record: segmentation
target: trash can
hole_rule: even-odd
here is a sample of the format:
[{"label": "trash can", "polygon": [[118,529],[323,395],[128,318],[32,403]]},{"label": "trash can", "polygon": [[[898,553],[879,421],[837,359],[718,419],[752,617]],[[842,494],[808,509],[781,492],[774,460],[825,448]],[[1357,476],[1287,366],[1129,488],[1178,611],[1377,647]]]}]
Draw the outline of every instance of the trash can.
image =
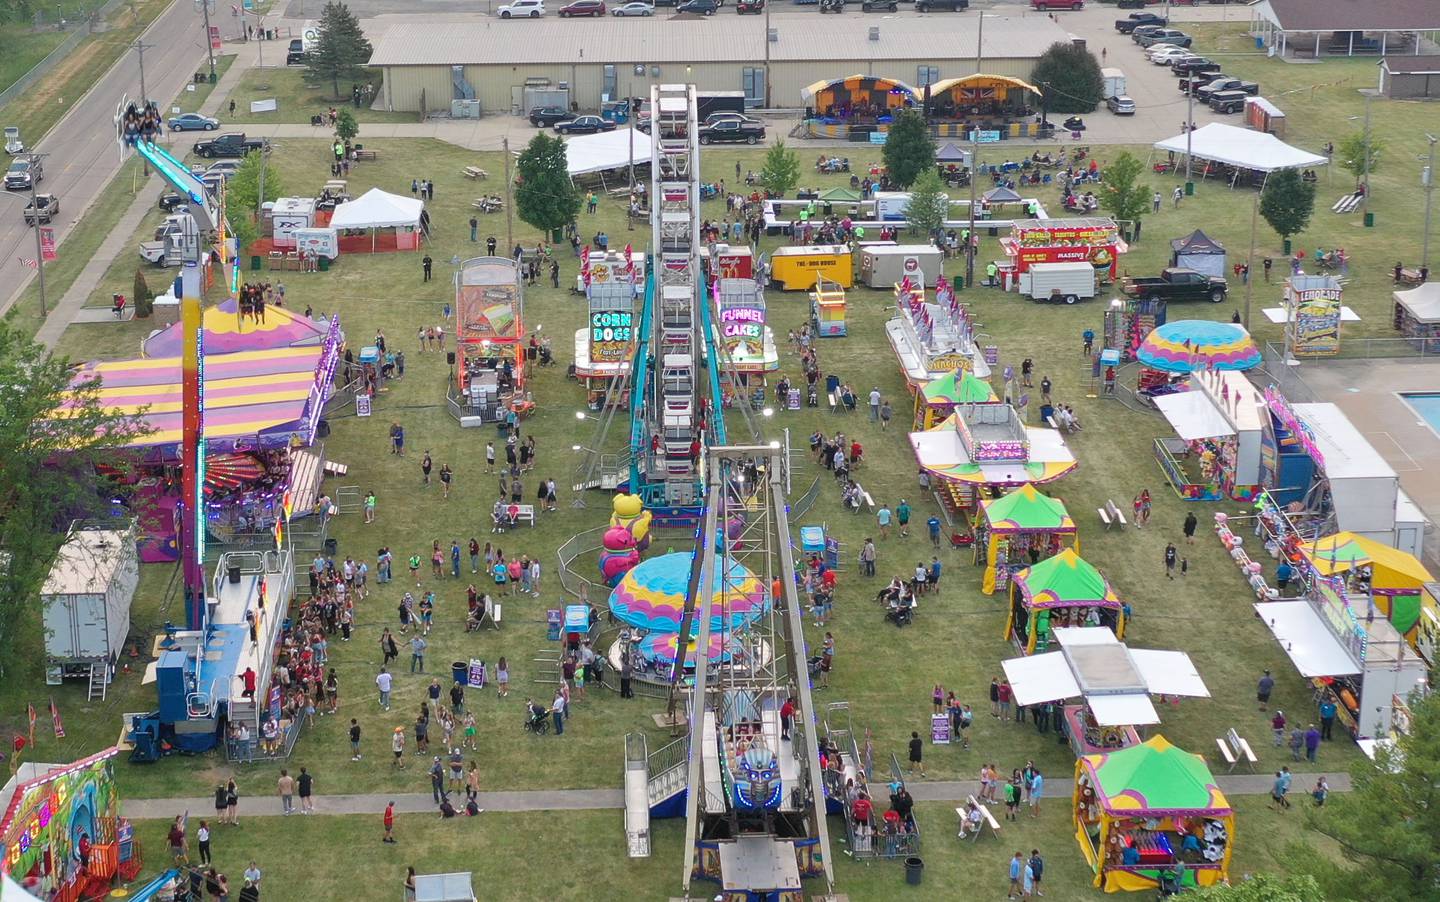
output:
[{"label": "trash can", "polygon": [[959,291],[964,290],[965,286],[965,277],[962,275],[955,275],[952,281],[954,290]]},{"label": "trash can", "polygon": [[468,665],[466,661],[454,661],[451,665],[452,675],[453,681],[463,686],[467,683]]},{"label": "trash can", "polygon": [[1375,217],[1373,212],[1366,212],[1364,215],[1364,226],[1367,228],[1374,228]]},{"label": "trash can", "polygon": [[1265,45],[1264,44],[1264,39],[1262,35],[1257,35],[1254,37],[1255,45],[1256,50],[1263,50]]},{"label": "trash can", "polygon": [[261,270],[262,264],[262,259],[260,255],[251,255],[250,260],[250,269],[252,272]]},{"label": "trash can", "polygon": [[1289,256],[1292,252],[1292,241],[1288,238],[1284,238],[1282,244],[1282,251],[1284,255]]},{"label": "trash can", "polygon": [[923,861],[919,856],[906,857],[904,862],[906,883],[910,885],[920,885],[922,881],[923,871]]},{"label": "trash can", "polygon": [[322,254],[318,258],[317,264],[319,272],[328,272],[331,262],[330,258]]},{"label": "trash can", "polygon": [[1189,197],[1194,195],[1194,181],[1187,181],[1185,184],[1185,196]]},{"label": "trash can", "polygon": [[232,585],[238,585],[241,581],[241,568],[237,565],[229,565],[227,568],[227,575],[228,583]]},{"label": "trash can", "polygon": [[338,542],[334,537],[325,539],[324,546],[326,556],[332,558],[336,556],[338,549]]}]

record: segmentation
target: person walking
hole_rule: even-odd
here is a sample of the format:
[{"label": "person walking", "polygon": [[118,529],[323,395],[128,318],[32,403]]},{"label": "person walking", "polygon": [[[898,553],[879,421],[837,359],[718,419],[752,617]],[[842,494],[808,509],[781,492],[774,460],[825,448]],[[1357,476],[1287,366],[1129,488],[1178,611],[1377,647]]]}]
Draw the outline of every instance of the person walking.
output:
[{"label": "person walking", "polygon": [[1317,758],[1318,750],[1321,740],[1321,734],[1316,725],[1312,723],[1308,727],[1304,735],[1304,744],[1307,762],[1315,763]]},{"label": "person walking", "polygon": [[921,778],[925,777],[925,771],[923,761],[923,743],[917,731],[912,731],[912,735],[909,743],[909,753],[910,771],[913,775],[918,768]]},{"label": "person walking", "polygon": [[872,422],[878,422],[879,418],[879,412],[882,400],[882,394],[876,385],[869,394],[869,404],[870,418]]},{"label": "person walking", "polygon": [[396,726],[392,734],[392,768],[405,769],[404,757],[406,742],[406,734],[403,726]]},{"label": "person walking", "polygon": [[1029,804],[1031,817],[1040,817],[1040,802],[1043,794],[1044,782],[1043,775],[1037,770],[1033,771],[1029,785]]},{"label": "person walking", "polygon": [[301,814],[306,815],[314,813],[313,794],[313,777],[308,771],[306,767],[302,766],[296,782],[301,805]]},{"label": "person walking", "polygon": [[1178,209],[1184,196],[1184,191],[1182,187],[1178,186],[1173,191],[1172,196],[1175,209]]},{"label": "person walking", "polygon": [[872,538],[867,536],[859,553],[859,559],[862,569],[862,575],[873,578],[876,574],[876,560],[877,552]]},{"label": "person walking", "polygon": [[352,718],[349,728],[349,737],[352,753],[351,761],[359,761],[362,759],[361,750],[361,728],[356,718]]},{"label": "person walking", "polygon": [[906,499],[902,498],[895,510],[896,519],[898,523],[900,537],[908,537],[908,525],[911,514],[911,509]]},{"label": "person walking", "polygon": [[1033,889],[1033,894],[1038,897],[1044,896],[1041,886],[1044,868],[1044,862],[1037,849],[1032,849],[1028,863],[1031,874]]},{"label": "person walking", "polygon": [[1265,711],[1269,700],[1272,693],[1275,682],[1271,675],[1271,671],[1267,669],[1263,673],[1257,684],[1257,698],[1259,705],[1259,710]]},{"label": "person walking", "polygon": [[[388,711],[390,707],[390,698],[393,682],[393,677],[383,665],[375,679],[379,694],[379,702],[383,711]],[[393,637],[390,642],[393,648]],[[387,658],[389,653],[387,649]]]},{"label": "person walking", "polygon": [[623,654],[620,669],[620,692],[621,698],[629,699],[634,697],[632,688],[633,666],[630,654]]},{"label": "person walking", "polygon": [[1288,767],[1283,767],[1280,771],[1276,772],[1274,781],[1272,785],[1272,808],[1289,809],[1288,794],[1292,779]]},{"label": "person walking", "polygon": [[1170,580],[1174,580],[1174,573],[1178,559],[1177,550],[1173,543],[1167,543],[1164,552],[1164,562],[1166,577]]},{"label": "person walking", "polygon": [[398,841],[393,836],[395,820],[395,804],[392,799],[387,804],[384,810],[382,821],[384,830],[382,842],[393,844]]},{"label": "person walking", "polygon": [[1022,899],[1022,878],[1025,866],[1022,851],[1016,850],[1008,866],[1008,872],[1010,883],[1007,899]]},{"label": "person walking", "polygon": [[1329,792],[1328,782],[1322,774],[1318,778],[1312,793],[1312,797],[1316,807],[1322,807],[1327,799]]},{"label": "person walking", "polygon": [[879,412],[880,422],[882,430],[887,429],[893,415],[893,409],[888,399],[882,401]]},{"label": "person walking", "polygon": [[418,633],[411,640],[412,656],[410,667],[410,673],[416,673],[418,667],[418,672],[423,674],[425,672],[424,665],[424,656],[428,643],[423,636]]},{"label": "person walking", "polygon": [[1279,748],[1283,746],[1285,735],[1285,729],[1287,722],[1282,710],[1277,710],[1271,721],[1271,725],[1274,743],[1274,747]]},{"label": "person walking", "polygon": [[1301,760],[1301,753],[1304,743],[1304,734],[1298,725],[1291,728],[1288,740],[1288,745],[1291,751],[1292,756],[1292,760],[1297,762]]},{"label": "person walking", "polygon": [[882,503],[877,513],[877,524],[881,540],[888,539],[892,519],[893,515],[890,509],[886,504]]},{"label": "person walking", "polygon": [[1152,202],[1152,212],[1159,213],[1163,200],[1161,193],[1157,191],[1153,193]]},{"label": "person walking", "polygon": [[1187,544],[1193,545],[1195,533],[1198,525],[1198,519],[1193,510],[1187,513],[1182,529]]},{"label": "person walking", "polygon": [[552,715],[554,729],[556,736],[563,735],[564,729],[564,723],[567,711],[567,704],[564,693],[564,683],[557,690],[550,711]]},{"label": "person walking", "polygon": [[433,260],[428,253],[422,258],[423,282],[427,283],[431,281],[432,275],[432,270]]},{"label": "person walking", "polygon": [[294,811],[294,805],[295,779],[288,774],[288,770],[282,768],[277,784],[277,791],[282,803],[282,814],[288,816]]}]

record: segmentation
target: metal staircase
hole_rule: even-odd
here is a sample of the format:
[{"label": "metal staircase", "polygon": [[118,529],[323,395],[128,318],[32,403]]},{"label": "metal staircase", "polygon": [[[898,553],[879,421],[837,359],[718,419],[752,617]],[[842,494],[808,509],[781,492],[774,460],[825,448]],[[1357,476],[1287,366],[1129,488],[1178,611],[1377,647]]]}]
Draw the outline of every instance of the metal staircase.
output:
[{"label": "metal staircase", "polygon": [[105,701],[110,674],[108,661],[91,662],[89,673],[87,700],[92,701]]}]

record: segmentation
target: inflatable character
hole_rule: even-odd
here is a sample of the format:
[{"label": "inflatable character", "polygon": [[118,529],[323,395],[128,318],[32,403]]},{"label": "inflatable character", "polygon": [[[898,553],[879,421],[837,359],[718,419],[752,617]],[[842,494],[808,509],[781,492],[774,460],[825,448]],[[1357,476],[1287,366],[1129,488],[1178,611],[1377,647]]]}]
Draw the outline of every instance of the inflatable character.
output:
[{"label": "inflatable character", "polygon": [[650,540],[649,530],[651,525],[652,514],[644,508],[642,499],[638,495],[620,494],[613,499],[612,506],[613,513],[610,522],[610,526],[624,528],[629,532],[634,540],[634,548],[640,553],[648,548]]},{"label": "inflatable character", "polygon": [[603,550],[599,557],[599,565],[604,584],[608,587],[614,588],[625,575],[639,563],[641,558],[633,536],[628,529],[618,526],[612,526],[606,530],[602,537]]}]

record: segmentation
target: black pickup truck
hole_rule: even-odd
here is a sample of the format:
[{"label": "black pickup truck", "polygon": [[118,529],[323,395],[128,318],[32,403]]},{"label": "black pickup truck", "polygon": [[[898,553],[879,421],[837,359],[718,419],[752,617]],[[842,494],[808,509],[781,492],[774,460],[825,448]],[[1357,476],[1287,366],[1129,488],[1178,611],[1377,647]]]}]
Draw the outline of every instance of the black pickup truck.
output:
[{"label": "black pickup truck", "polygon": [[1228,284],[1224,278],[1210,276],[1193,270],[1180,268],[1166,268],[1158,277],[1126,277],[1121,284],[1121,291],[1128,297],[1150,300],[1178,301],[1205,300],[1215,303],[1222,303],[1227,296]]},{"label": "black pickup truck", "polygon": [[1127,18],[1115,20],[1114,29],[1121,34],[1130,34],[1139,26],[1148,25],[1163,26],[1168,25],[1168,21],[1164,16],[1146,12],[1131,13]]},{"label": "black pickup truck", "polygon": [[266,142],[262,139],[248,139],[244,133],[227,133],[208,140],[197,142],[193,147],[193,152],[198,156],[204,158],[234,158],[243,157],[252,151],[262,149]]}]

